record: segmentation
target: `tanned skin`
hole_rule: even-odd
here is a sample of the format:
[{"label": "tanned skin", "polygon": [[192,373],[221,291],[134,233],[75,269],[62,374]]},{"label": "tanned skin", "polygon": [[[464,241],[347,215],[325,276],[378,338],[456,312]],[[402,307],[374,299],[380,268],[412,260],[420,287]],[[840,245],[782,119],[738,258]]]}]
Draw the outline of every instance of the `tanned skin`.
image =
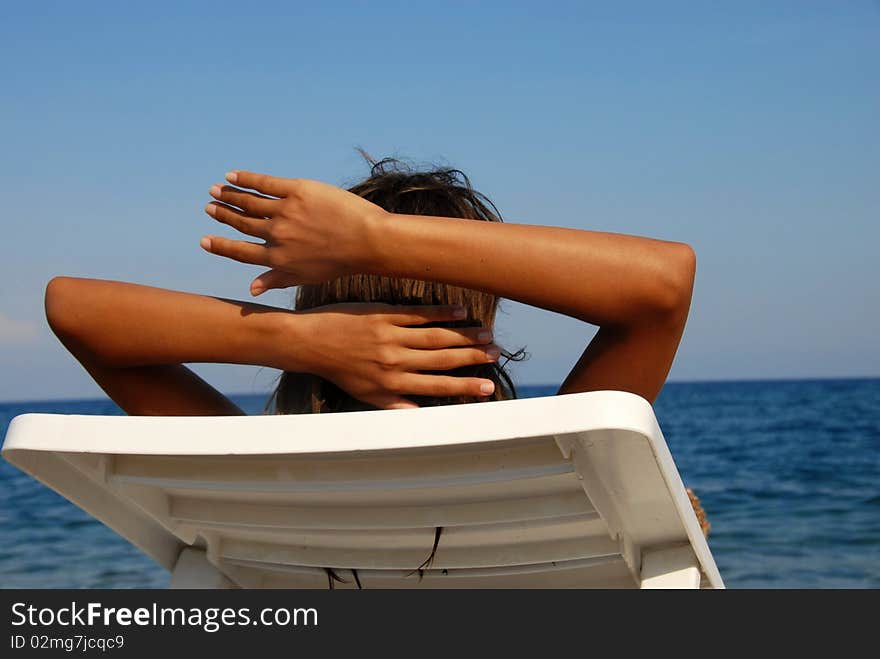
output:
[{"label": "tanned skin", "polygon": [[[271,268],[252,283],[251,293],[323,281],[354,272],[439,281],[485,292],[568,315],[600,328],[557,392],[562,394],[596,390],[629,390],[653,402],[667,377],[688,317],[695,272],[695,252],[685,244],[624,235],[562,228],[392,214],[354,194],[320,182],[235,171],[226,176],[231,185],[213,186],[207,214],[258,242],[206,236],[201,245],[214,255]],[[385,409],[414,406],[405,396],[485,395],[489,380],[422,374],[497,360],[498,348],[481,328],[450,329],[418,327],[427,323],[460,319],[452,307],[402,307],[378,304],[331,305],[303,312],[117,282],[60,277],[51,280],[46,291],[46,315],[55,333],[112,399],[131,415],[241,415],[239,408],[182,364],[196,362],[245,363],[316,374],[329,379],[356,398]]]},{"label": "tanned skin", "polygon": [[210,194],[217,200],[205,209],[213,218],[263,242],[257,243],[206,235],[201,247],[216,255],[273,268],[254,280],[250,290],[255,296],[268,289],[321,281],[354,272],[433,280],[482,291],[560,313],[600,327],[559,390],[560,394],[597,390],[620,390],[635,393],[653,403],[666,379],[682,335],[690,308],[696,265],[694,250],[686,244],[625,235],[563,228],[392,214],[352,193],[317,181],[282,178],[235,170],[226,176],[237,187],[214,185]]},{"label": "tanned skin", "polygon": [[491,380],[422,374],[418,371],[440,371],[497,360],[499,351],[491,342],[491,335],[480,328],[418,328],[420,324],[462,319],[451,306],[395,306],[383,304],[336,304],[301,312],[120,282],[61,277],[51,280],[46,291],[46,314],[53,331],[104,390],[128,415],[226,415],[243,414],[233,403],[182,364],[197,362],[252,364],[285,370],[313,373],[326,377],[360,400],[387,409],[416,406],[401,395],[484,396],[495,388]]}]

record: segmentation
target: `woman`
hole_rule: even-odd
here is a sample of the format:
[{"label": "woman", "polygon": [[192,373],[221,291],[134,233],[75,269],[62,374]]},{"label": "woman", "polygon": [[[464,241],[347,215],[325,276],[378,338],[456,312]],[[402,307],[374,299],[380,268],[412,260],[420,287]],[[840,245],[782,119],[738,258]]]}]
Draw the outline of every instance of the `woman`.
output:
[{"label": "woman", "polygon": [[557,392],[563,394],[596,390],[624,390],[654,401],[666,379],[687,320],[695,273],[695,255],[686,244],[617,234],[502,223],[495,207],[458,170],[411,171],[394,160],[375,163],[370,177],[347,191],[320,182],[235,171],[227,174],[228,185],[212,187],[207,214],[257,242],[205,236],[201,246],[212,254],[272,268],[252,282],[251,293],[299,285],[295,311],[117,282],[67,278],[54,278],[46,288],[46,317],[58,337],[123,411],[138,415],[231,415],[243,411],[182,364],[190,361],[264,365],[285,371],[271,401],[279,413],[326,412],[469,402],[515,397],[514,387],[497,361],[504,352],[491,340],[497,301],[503,297],[571,316],[600,327]]}]

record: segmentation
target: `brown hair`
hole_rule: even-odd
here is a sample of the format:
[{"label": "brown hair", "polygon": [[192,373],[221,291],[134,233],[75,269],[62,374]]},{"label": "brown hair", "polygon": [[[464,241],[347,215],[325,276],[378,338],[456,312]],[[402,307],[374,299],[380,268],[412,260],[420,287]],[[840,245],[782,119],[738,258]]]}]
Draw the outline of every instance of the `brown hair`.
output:
[{"label": "brown hair", "polygon": [[[398,160],[389,158],[377,162],[360,150],[371,166],[371,175],[348,190],[392,213],[469,219],[481,221],[502,222],[501,216],[494,204],[484,195],[474,189],[466,175],[458,169],[440,168],[418,171]],[[318,284],[299,286],[294,309],[303,310],[336,303],[365,302],[413,305],[459,304],[467,310],[466,320],[425,325],[447,327],[480,326],[493,329],[499,298],[484,292],[452,286],[444,283],[362,274],[354,274]],[[313,374],[284,372],[266,408],[280,414],[319,413],[368,410],[376,408],[352,397],[329,381]],[[523,349],[513,353],[501,350],[506,362],[474,365],[446,371],[446,375],[486,378],[495,382],[495,392],[489,399],[500,400],[516,397],[515,387],[504,366],[511,360],[518,361],[525,357]],[[476,402],[486,398],[468,397],[439,398],[420,396],[406,396],[420,406],[429,406]]]}]

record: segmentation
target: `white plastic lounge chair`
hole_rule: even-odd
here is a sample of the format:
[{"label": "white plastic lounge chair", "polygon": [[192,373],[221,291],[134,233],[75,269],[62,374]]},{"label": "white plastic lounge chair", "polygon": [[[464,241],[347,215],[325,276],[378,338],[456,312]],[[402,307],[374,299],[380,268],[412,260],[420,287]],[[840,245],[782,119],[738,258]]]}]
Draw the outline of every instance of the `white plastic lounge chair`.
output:
[{"label": "white plastic lounge chair", "polygon": [[108,525],[172,572],[171,587],[453,587],[724,587],[650,405],[637,395],[608,391],[509,401],[404,410],[315,415],[243,417],[115,417],[27,414],[11,421],[2,456]]}]

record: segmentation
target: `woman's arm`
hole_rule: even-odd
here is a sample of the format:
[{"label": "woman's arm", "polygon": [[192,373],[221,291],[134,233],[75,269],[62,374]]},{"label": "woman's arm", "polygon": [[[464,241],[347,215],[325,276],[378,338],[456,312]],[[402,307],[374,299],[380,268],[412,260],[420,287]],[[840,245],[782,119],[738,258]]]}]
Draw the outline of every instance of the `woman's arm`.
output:
[{"label": "woman's arm", "polygon": [[493,223],[454,219],[394,215],[382,218],[375,228],[382,236],[368,266],[371,271],[394,276],[437,279],[460,286],[478,289],[577,318],[600,328],[560,388],[559,394],[606,389],[634,392],[653,402],[661,389],[671,366],[687,320],[695,272],[695,252],[687,245],[625,235],[551,227]]},{"label": "woman's arm", "polygon": [[258,363],[271,361],[267,349],[277,331],[270,315],[251,304],[252,313],[245,314],[245,307],[226,301],[121,282],[63,277],[55,277],[47,286],[45,300],[47,320],[58,337],[108,395],[127,413],[137,415],[232,415],[244,413],[223,395],[182,364],[186,362]]},{"label": "woman's arm", "polygon": [[417,374],[417,370],[441,370],[495,360],[491,338],[480,336],[478,330],[406,327],[458,318],[451,307],[393,307],[389,305],[331,305],[306,312],[294,312],[261,305],[113,281],[57,277],[48,283],[45,300],[47,319],[54,332],[112,399],[131,415],[241,415],[241,410],[182,364],[190,361],[260,365],[283,370],[314,373],[327,378],[362,401],[386,408],[411,406],[404,394],[449,395],[477,395],[486,380]]},{"label": "woman's arm", "polygon": [[391,214],[355,195],[320,182],[279,178],[245,172],[231,172],[229,181],[272,197],[257,195],[227,186],[212,188],[212,195],[224,204],[210,204],[207,211],[216,219],[267,243],[258,244],[207,236],[202,245],[211,252],[248,263],[268,265],[274,269],[255,280],[251,291],[327,279],[351,271],[434,280],[484,291],[575,317],[599,326],[599,331],[560,388],[560,393],[605,389],[632,391],[653,402],[659,392],[671,366],[688,314],[695,272],[695,252],[685,244],[617,234],[549,227]]}]

